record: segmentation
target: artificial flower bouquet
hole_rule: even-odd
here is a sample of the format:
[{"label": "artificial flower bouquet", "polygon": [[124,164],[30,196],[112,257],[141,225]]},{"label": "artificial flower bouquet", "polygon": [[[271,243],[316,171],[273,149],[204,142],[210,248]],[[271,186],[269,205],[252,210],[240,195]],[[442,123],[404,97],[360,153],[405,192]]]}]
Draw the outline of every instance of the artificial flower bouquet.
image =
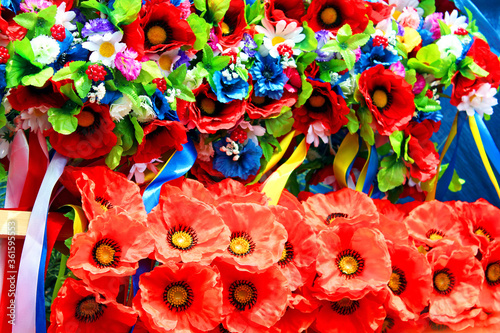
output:
[{"label": "artificial flower bouquet", "polygon": [[[2,3],[0,21],[0,105],[2,177],[8,179],[5,208],[32,211],[25,239],[14,244],[14,297],[4,287],[0,299],[3,332],[138,332],[417,332],[435,329],[494,329],[499,326],[500,231],[494,222],[500,211],[482,199],[474,203],[431,201],[439,193],[459,190],[463,181],[454,171],[455,152],[447,165],[441,161],[468,119],[483,164],[499,196],[500,190],[490,163],[499,171],[499,153],[483,121],[492,115],[500,79],[500,62],[477,27],[471,13],[447,0],[311,0],[191,0],[116,0],[112,1],[8,0]],[[448,98],[457,111],[452,129],[440,153],[430,138],[441,126],[441,98]],[[11,319],[6,304],[25,311],[26,319]],[[8,269],[1,271],[3,287],[9,285]],[[1,266],[10,253],[0,246]]]}]

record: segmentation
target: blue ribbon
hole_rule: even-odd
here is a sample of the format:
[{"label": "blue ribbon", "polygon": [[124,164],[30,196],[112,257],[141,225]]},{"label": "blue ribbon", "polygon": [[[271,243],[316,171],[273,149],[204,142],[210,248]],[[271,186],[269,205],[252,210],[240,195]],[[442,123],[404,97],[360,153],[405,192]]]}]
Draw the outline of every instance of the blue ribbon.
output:
[{"label": "blue ribbon", "polygon": [[435,198],[442,201],[448,190],[449,185],[452,179],[454,173],[457,155],[458,151],[459,141],[460,135],[464,124],[465,124],[467,117],[465,112],[461,112],[459,111],[457,119],[457,132],[455,137],[455,141],[456,141],[452,156],[449,162],[448,166],[446,170],[439,180],[438,183]]},{"label": "blue ribbon", "polygon": [[493,139],[482,118],[478,113],[474,115],[483,144],[486,152],[491,162],[499,174],[500,172],[500,152],[495,144]]},{"label": "blue ribbon", "polygon": [[370,189],[375,179],[378,169],[378,155],[375,146],[371,146],[371,150],[370,157],[368,161],[368,166],[362,191],[366,194],[369,194]]},{"label": "blue ribbon", "polygon": [[36,301],[36,332],[45,332],[46,330],[45,300],[45,270],[47,254],[47,230],[45,230],[43,242],[43,246],[40,260],[40,264],[38,274],[38,279]]}]

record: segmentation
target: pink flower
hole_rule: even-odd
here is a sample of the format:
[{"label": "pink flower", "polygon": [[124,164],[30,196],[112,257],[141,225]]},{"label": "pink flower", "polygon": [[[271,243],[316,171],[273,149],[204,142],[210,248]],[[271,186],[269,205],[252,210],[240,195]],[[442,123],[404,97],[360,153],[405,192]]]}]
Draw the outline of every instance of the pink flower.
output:
[{"label": "pink flower", "polygon": [[135,80],[139,76],[142,66],[140,62],[135,60],[139,54],[132,49],[127,48],[122,51],[117,53],[115,60],[115,65],[125,77],[129,81]]},{"label": "pink flower", "polygon": [[443,13],[439,12],[436,12],[426,17],[424,23],[423,28],[428,30],[433,33],[432,37],[433,39],[437,39],[441,37],[440,27],[439,24],[439,20],[443,20]]},{"label": "pink flower", "polygon": [[415,8],[411,7],[405,7],[400,15],[397,20],[403,27],[407,27],[411,28],[416,29],[419,27],[420,23],[420,17],[417,12]]}]

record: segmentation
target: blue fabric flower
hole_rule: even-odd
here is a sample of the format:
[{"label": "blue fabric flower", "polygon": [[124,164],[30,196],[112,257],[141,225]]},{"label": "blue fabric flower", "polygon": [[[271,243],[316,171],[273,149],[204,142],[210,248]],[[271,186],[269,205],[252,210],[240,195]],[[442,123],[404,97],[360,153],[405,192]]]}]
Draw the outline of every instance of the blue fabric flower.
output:
[{"label": "blue fabric flower", "polygon": [[422,47],[426,46],[433,43],[434,42],[433,33],[426,29],[420,29],[418,31],[422,39]]},{"label": "blue fabric flower", "polygon": [[0,67],[0,100],[2,100],[5,94],[6,82],[6,66],[5,64],[1,64]]},{"label": "blue fabric flower", "polygon": [[245,180],[251,175],[255,175],[258,171],[260,167],[260,159],[262,155],[262,148],[249,139],[245,146],[238,144],[241,150],[239,153],[239,159],[234,160],[234,155],[229,156],[219,148],[228,144],[224,138],[218,141],[213,144],[215,153],[213,163],[214,169],[222,173],[226,177],[238,177]]},{"label": "blue fabric flower", "polygon": [[81,46],[81,44],[76,44],[65,51],[61,52],[57,60],[49,66],[54,67],[54,71],[57,71],[63,67],[67,63],[74,61],[85,61],[88,59],[89,51]]},{"label": "blue fabric flower", "polygon": [[441,121],[443,119],[443,115],[440,111],[428,112],[423,112],[419,111],[416,116],[412,118],[417,122],[420,123],[427,119],[432,121],[437,122]]},{"label": "blue fabric flower", "polygon": [[1,4],[4,8],[8,9],[13,12],[16,13],[20,10],[20,0],[13,0],[15,1],[9,0],[1,0]]},{"label": "blue fabric flower", "polygon": [[217,96],[218,101],[222,103],[228,103],[236,99],[241,100],[245,98],[248,94],[249,84],[238,75],[237,74],[236,79],[229,70],[224,70],[225,76],[219,71],[215,72],[213,76],[213,81],[216,86],[211,88]]},{"label": "blue fabric flower", "polygon": [[105,95],[100,101],[100,103],[106,105],[110,105],[115,102],[118,98],[122,97],[123,95],[120,91],[116,91],[106,90],[106,94]]},{"label": "blue fabric flower", "polygon": [[397,62],[400,60],[400,56],[389,51],[382,46],[381,45],[373,47],[373,42],[371,39],[362,49],[363,52],[360,57],[359,61],[355,64],[355,69],[357,73],[361,73],[366,70],[379,64],[383,64],[386,68],[392,64]]},{"label": "blue fabric flower", "polygon": [[82,27],[81,33],[83,37],[87,37],[92,35],[99,34],[111,33],[115,32],[115,28],[113,24],[106,19],[103,19],[99,18],[97,19],[93,19],[87,22],[83,28]]},{"label": "blue fabric flower", "polygon": [[254,85],[255,95],[261,97],[267,96],[267,97],[278,100],[282,97],[284,84],[288,81],[288,77],[283,72],[279,58],[274,58],[270,55],[263,57],[258,53],[256,53],[256,60],[250,71],[254,81],[257,81]]},{"label": "blue fabric flower", "polygon": [[170,120],[179,120],[175,111],[171,109],[169,104],[162,92],[158,88],[154,93],[151,97],[151,99],[154,111],[158,119],[163,120],[165,119]]}]

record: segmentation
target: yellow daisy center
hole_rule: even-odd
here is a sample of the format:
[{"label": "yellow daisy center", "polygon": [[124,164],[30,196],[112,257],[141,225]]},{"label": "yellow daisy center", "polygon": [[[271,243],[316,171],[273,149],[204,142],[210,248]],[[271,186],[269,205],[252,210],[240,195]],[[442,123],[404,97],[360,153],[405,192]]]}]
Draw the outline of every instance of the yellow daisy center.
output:
[{"label": "yellow daisy center", "polygon": [[272,40],[272,45],[274,46],[283,42],[285,42],[286,39],[280,36],[275,36]]},{"label": "yellow daisy center", "polygon": [[156,25],[154,26],[153,26],[148,30],[146,35],[148,40],[150,44],[155,45],[162,44],[166,41],[167,37],[167,35],[166,31],[163,27]]},{"label": "yellow daisy center", "polygon": [[373,93],[372,99],[375,104],[377,107],[382,109],[383,108],[387,105],[388,101],[388,97],[386,92],[382,90],[378,89]]},{"label": "yellow daisy center", "polygon": [[169,71],[171,68],[172,64],[172,60],[169,56],[165,55],[161,55],[158,61],[161,69],[164,70]]},{"label": "yellow daisy center", "polygon": [[88,127],[92,125],[94,123],[95,119],[94,115],[90,112],[86,111],[81,111],[81,112],[78,118],[78,125],[82,127]]},{"label": "yellow daisy center", "polygon": [[115,53],[115,48],[113,44],[109,42],[104,42],[100,45],[99,50],[99,54],[104,57],[107,58],[108,58],[114,55]]},{"label": "yellow daisy center", "polygon": [[337,20],[338,16],[337,12],[334,8],[330,7],[328,7],[323,10],[320,15],[321,19],[324,24],[329,25],[333,24]]}]

